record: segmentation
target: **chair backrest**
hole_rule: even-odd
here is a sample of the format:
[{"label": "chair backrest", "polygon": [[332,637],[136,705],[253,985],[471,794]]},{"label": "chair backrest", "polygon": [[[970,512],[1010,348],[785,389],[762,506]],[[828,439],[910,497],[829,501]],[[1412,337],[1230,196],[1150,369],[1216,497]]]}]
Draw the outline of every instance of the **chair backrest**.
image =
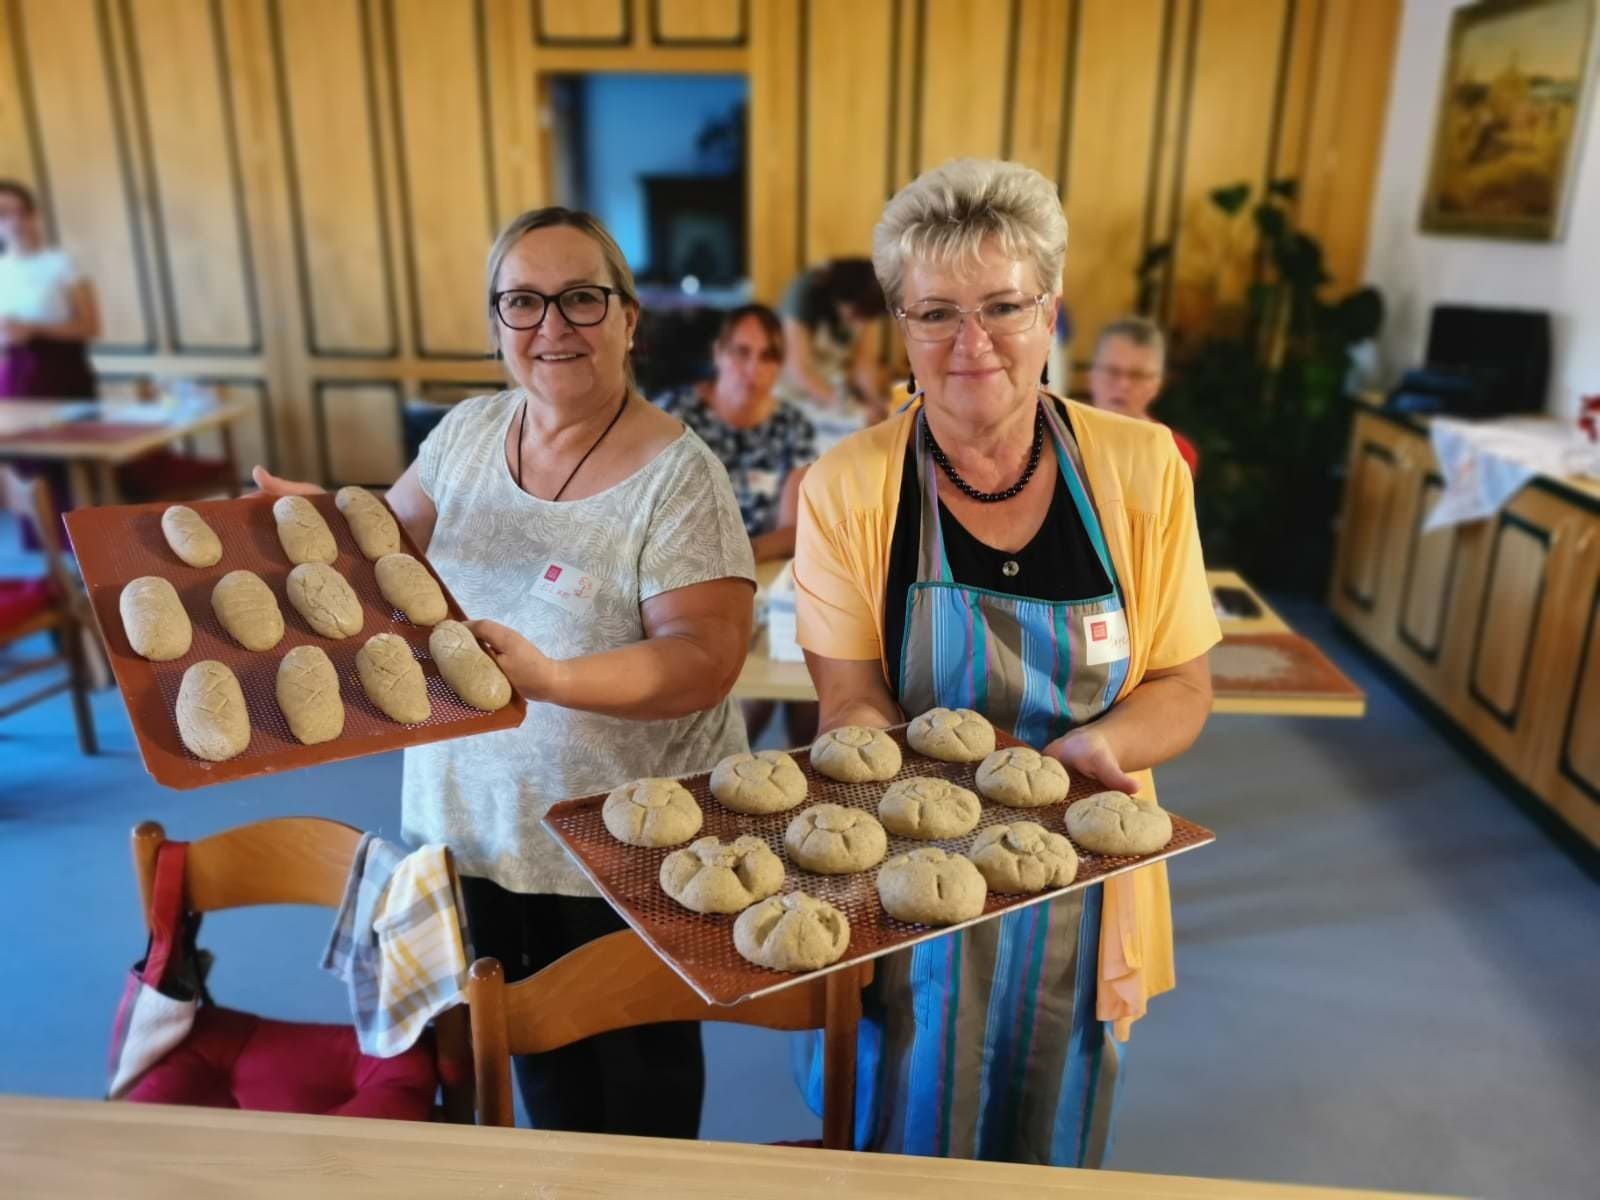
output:
[{"label": "chair backrest", "polygon": [[782,1030],[824,1030],[824,1144],[830,1148],[850,1149],[854,1099],[856,1034],[861,1014],[861,990],[872,978],[871,962],[842,969],[730,1007],[704,1001],[630,929],[589,942],[517,984],[505,985],[502,965],[493,958],[478,959],[469,972],[468,995],[480,1124],[514,1125],[509,1056],[549,1051],[604,1032],[641,1025],[674,1021],[718,1021]]},{"label": "chair backrest", "polygon": [[10,468],[0,463],[0,510],[30,518],[36,527],[50,577],[65,598],[73,596],[76,590],[75,578],[67,565],[62,543],[60,518],[46,480],[40,477],[25,481]]}]

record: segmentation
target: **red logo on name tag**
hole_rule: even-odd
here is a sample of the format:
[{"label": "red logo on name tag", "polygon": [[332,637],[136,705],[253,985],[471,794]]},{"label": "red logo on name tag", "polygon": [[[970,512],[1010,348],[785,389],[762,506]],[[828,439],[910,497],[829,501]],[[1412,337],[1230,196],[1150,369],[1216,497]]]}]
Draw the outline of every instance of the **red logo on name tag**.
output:
[{"label": "red logo on name tag", "polygon": [[548,568],[544,576],[545,580],[551,582],[558,580],[562,572],[561,566],[551,565]]},{"label": "red logo on name tag", "polygon": [[1091,639],[1095,641],[1101,641],[1106,639],[1108,632],[1108,627],[1106,621],[1094,621],[1090,623]]}]

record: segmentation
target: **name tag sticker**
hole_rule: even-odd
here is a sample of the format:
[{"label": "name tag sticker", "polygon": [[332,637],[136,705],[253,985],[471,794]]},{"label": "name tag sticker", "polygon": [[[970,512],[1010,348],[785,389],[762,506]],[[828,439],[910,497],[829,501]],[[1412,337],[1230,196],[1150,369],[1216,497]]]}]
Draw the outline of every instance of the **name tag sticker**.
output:
[{"label": "name tag sticker", "polygon": [[532,590],[535,596],[575,615],[583,615],[592,610],[598,583],[592,577],[566,564],[551,562],[537,578]]},{"label": "name tag sticker", "polygon": [[1123,660],[1129,656],[1129,638],[1124,613],[1120,610],[1112,612],[1086,615],[1082,618],[1087,665],[1096,665]]}]

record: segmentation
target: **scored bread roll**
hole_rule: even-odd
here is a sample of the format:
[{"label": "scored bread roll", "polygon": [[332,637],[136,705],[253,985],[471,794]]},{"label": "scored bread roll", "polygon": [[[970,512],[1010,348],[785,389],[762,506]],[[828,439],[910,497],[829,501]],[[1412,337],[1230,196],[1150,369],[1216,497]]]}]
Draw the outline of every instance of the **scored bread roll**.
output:
[{"label": "scored bread roll", "polygon": [[176,717],[182,743],[198,757],[215,762],[225,761],[242,752],[250,742],[250,728],[248,714],[239,682],[231,670],[222,663],[212,660],[204,660],[190,666],[182,676],[176,708]]},{"label": "scored bread roll", "polygon": [[315,563],[331,564],[337,559],[337,547],[331,531],[321,514],[309,500],[302,496],[283,496],[274,502],[272,510],[280,543],[289,561],[294,564]]},{"label": "scored bread roll", "polygon": [[364,615],[358,598],[346,580],[332,568],[320,563],[305,563],[292,568],[287,579],[286,590],[289,601],[314,632],[331,639],[341,639],[359,632],[364,625]]},{"label": "scored bread roll", "polygon": [[222,545],[217,535],[194,510],[185,506],[175,505],[164,510],[160,522],[163,535],[172,551],[186,564],[193,567],[204,567],[215,565],[222,558]]},{"label": "scored bread roll", "polygon": [[497,711],[510,702],[512,690],[508,680],[498,666],[480,646],[467,625],[453,620],[444,620],[435,625],[428,639],[429,651],[445,681],[466,704],[484,711]]},{"label": "scored bread roll", "polygon": [[146,576],[132,580],[122,590],[119,597],[119,612],[130,644],[136,653],[150,661],[169,661],[181,657],[189,651],[192,640],[192,626],[173,585],[159,576]]},{"label": "scored bread roll", "polygon": [[275,647],[284,634],[284,621],[275,596],[268,585],[254,572],[241,569],[230,572],[217,582],[211,593],[211,602],[214,613],[229,635],[248,651],[264,651]]},{"label": "scored bread roll", "polygon": [[381,632],[369,639],[356,656],[358,674],[363,688],[369,698],[385,715],[402,724],[419,724],[432,716],[425,678],[406,641],[395,634]]},{"label": "scored bread roll", "polygon": [[303,645],[290,650],[280,662],[275,680],[275,696],[293,734],[301,743],[309,745],[333,740],[342,734],[345,718],[337,672],[328,656],[319,646]]},{"label": "scored bread roll", "polygon": [[343,515],[363,555],[372,562],[400,550],[400,535],[394,518],[384,503],[365,489],[347,485],[337,491],[335,500],[336,506]]},{"label": "scored bread roll", "polygon": [[379,588],[386,601],[402,612],[410,623],[421,626],[433,626],[448,616],[448,606],[439,584],[423,564],[411,555],[391,552],[378,559],[374,569]]}]

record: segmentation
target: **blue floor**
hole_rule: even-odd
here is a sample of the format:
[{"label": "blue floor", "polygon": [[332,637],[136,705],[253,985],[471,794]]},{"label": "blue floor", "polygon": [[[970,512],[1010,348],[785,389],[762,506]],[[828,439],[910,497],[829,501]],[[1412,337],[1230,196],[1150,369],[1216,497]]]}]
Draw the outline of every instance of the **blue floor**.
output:
[{"label": "blue floor", "polygon": [[[1219,832],[1217,845],[1178,859],[1172,867],[1180,982],[1136,1029],[1116,1125],[1115,1169],[1523,1198],[1594,1196],[1600,1123],[1600,888],[1342,642],[1315,608],[1290,617],[1324,644],[1370,693],[1370,716],[1359,722],[1217,717],[1192,753],[1160,772],[1165,802]],[[88,1097],[102,1092],[107,1028],[127,968],[143,947],[126,836],[136,822],[153,818],[186,839],[270,815],[318,813],[397,837],[400,760],[394,755],[191,793],[164,792],[143,774],[118,697],[106,692],[94,704],[105,753],[92,761],[79,757],[64,697],[0,723],[0,870],[15,907],[0,966],[0,1091]],[[341,987],[314,967],[329,920],[322,910],[268,909],[208,917],[204,942],[218,953],[213,990],[223,1002],[286,1017],[338,1020],[345,1010]],[[741,1142],[817,1136],[817,1124],[791,1089],[783,1036],[719,1025],[708,1028],[709,1084],[702,1135]]]}]

